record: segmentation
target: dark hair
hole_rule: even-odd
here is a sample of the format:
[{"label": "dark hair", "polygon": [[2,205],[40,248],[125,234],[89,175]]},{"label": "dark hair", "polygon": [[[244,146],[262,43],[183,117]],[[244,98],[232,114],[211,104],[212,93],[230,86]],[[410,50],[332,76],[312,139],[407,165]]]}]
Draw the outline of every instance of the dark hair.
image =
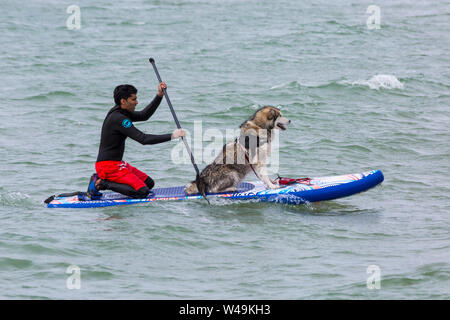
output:
[{"label": "dark hair", "polygon": [[133,94],[137,94],[137,90],[134,86],[127,84],[117,86],[114,90],[114,100],[117,106],[121,104],[121,99],[125,99],[126,100]]}]

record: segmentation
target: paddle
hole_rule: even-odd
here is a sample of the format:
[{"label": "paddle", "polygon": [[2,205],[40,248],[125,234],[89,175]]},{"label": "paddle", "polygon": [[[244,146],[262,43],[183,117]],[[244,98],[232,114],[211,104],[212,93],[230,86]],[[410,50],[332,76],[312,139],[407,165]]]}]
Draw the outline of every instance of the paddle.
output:
[{"label": "paddle", "polygon": [[[206,196],[206,187],[202,179],[200,179],[200,175],[199,170],[195,162],[193,155],[185,138],[181,137],[188,152],[190,156],[191,160],[192,163],[196,172],[196,180],[195,180],[197,187],[199,191],[206,201],[207,201],[209,205],[210,203]],[[181,126],[179,122],[175,112],[165,88],[162,88],[165,97],[167,102],[178,129],[181,129]],[[159,82],[160,84],[162,81],[160,75],[156,66],[154,58],[150,58],[149,61],[152,65]]]}]

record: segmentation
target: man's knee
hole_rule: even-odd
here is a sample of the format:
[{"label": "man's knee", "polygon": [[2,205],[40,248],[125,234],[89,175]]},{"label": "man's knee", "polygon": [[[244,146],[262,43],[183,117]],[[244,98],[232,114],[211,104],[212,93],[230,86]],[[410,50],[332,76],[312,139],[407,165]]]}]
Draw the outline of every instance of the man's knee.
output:
[{"label": "man's knee", "polygon": [[132,197],[137,198],[146,198],[148,195],[150,191],[150,189],[146,186],[144,186],[136,191],[134,196]]},{"label": "man's knee", "polygon": [[147,177],[147,178],[144,182],[150,190],[154,187],[155,183],[153,179],[149,177]]}]

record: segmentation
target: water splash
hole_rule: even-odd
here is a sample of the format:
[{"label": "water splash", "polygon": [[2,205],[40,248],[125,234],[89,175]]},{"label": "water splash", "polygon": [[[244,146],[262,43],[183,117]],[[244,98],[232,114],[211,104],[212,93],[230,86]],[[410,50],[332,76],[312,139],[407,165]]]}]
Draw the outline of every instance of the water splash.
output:
[{"label": "water splash", "polygon": [[380,88],[389,89],[403,89],[404,87],[403,83],[398,80],[398,78],[393,75],[388,75],[381,74],[372,76],[369,80],[358,80],[354,81],[344,80],[333,80],[328,82],[322,83],[315,83],[303,84],[297,81],[293,81],[284,83],[277,85],[271,87],[270,90],[288,89],[293,90],[301,90],[302,88],[311,89],[338,89],[343,87],[354,86],[365,86],[371,89],[379,90]]},{"label": "water splash", "polygon": [[215,197],[210,199],[210,201],[211,205],[218,206],[223,206],[241,204],[255,203],[259,203],[262,201],[261,200],[256,198],[254,199],[242,199],[242,200],[230,198],[222,197]]},{"label": "water splash", "polygon": [[275,197],[269,200],[272,202],[294,205],[300,205],[309,204],[309,202],[302,198],[292,194],[279,194]]},{"label": "water splash", "polygon": [[23,206],[34,204],[34,202],[30,196],[29,195],[18,192],[12,192],[8,193],[0,193],[0,204],[1,206],[12,207],[25,207]]},{"label": "water splash", "polygon": [[339,83],[346,84],[350,84],[354,86],[367,86],[371,89],[379,90],[380,88],[389,89],[403,89],[404,85],[393,75],[385,75],[382,74],[373,76],[368,80],[358,80],[352,82],[344,80]]}]

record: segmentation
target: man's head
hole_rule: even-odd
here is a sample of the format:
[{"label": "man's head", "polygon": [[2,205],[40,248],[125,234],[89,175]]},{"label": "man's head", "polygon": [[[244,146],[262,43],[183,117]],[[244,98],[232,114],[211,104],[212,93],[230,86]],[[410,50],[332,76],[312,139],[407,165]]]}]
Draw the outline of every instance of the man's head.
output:
[{"label": "man's head", "polygon": [[114,99],[115,103],[121,107],[121,108],[126,110],[132,112],[134,111],[136,106],[138,103],[136,93],[137,95],[137,90],[134,86],[127,84],[123,84],[125,85],[120,85],[115,88],[114,93]]}]

